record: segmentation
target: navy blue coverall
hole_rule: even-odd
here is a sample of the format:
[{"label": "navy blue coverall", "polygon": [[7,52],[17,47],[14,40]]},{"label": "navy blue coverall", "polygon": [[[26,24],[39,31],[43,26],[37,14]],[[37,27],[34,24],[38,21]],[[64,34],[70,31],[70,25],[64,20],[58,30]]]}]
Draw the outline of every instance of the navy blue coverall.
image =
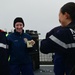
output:
[{"label": "navy blue coverall", "polygon": [[9,34],[7,37],[8,42],[9,46],[9,54],[10,58],[9,62],[10,68],[10,75],[20,75],[20,71],[22,75],[34,75],[33,70],[33,66],[31,57],[29,53],[29,50],[31,50],[32,52],[33,48],[27,48],[27,43],[26,45],[25,38],[27,38],[29,40],[33,39],[31,37],[31,36],[26,33],[24,33],[24,30],[21,35],[18,31],[17,33],[15,29],[14,32],[14,33]]},{"label": "navy blue coverall", "polygon": [[6,39],[5,32],[4,31],[0,30],[0,75],[9,75],[9,71],[8,58],[8,52],[7,47],[8,49],[7,45],[7,41]]},{"label": "navy blue coverall", "polygon": [[40,49],[42,53],[46,53],[45,54],[53,52],[55,53],[55,55],[53,59],[54,65],[54,69],[55,75],[64,75],[64,71],[66,74],[67,75],[69,75],[72,71],[73,68],[75,64],[75,29],[74,31],[75,27],[75,22],[71,22],[68,26],[63,28],[64,27],[62,27],[58,29],[56,29],[56,31],[51,34],[50,33],[50,36],[48,32],[47,35],[49,35],[48,37],[47,38],[42,40],[41,43]]}]

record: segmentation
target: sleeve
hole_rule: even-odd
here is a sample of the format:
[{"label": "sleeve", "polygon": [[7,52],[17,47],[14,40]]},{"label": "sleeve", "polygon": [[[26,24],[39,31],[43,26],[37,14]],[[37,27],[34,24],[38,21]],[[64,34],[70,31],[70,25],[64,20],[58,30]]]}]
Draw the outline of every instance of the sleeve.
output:
[{"label": "sleeve", "polygon": [[7,60],[8,52],[7,47],[7,43],[5,35],[3,32],[0,32],[0,61],[2,61],[6,62]]},{"label": "sleeve", "polygon": [[58,27],[53,28],[51,31],[47,32],[46,37],[47,38],[51,35],[58,31],[60,28],[61,30],[61,26],[56,26]]},{"label": "sleeve", "polygon": [[7,37],[7,41],[8,47],[8,57],[9,59],[11,47],[12,45],[10,33]]},{"label": "sleeve", "polygon": [[[53,53],[57,52],[61,53],[66,52],[67,46],[65,42],[66,42],[66,40],[67,39],[69,39],[65,36],[67,34],[60,32],[62,31],[58,32],[57,32],[53,34],[47,38],[42,40],[41,42],[40,49],[41,52],[46,54],[49,53]],[[66,38],[65,40],[65,38],[66,37]]]},{"label": "sleeve", "polygon": [[4,32],[0,32],[0,48],[7,49],[7,42],[6,37]]},{"label": "sleeve", "polygon": [[54,33],[55,28],[52,29],[52,30],[46,33],[46,38],[47,38]]}]

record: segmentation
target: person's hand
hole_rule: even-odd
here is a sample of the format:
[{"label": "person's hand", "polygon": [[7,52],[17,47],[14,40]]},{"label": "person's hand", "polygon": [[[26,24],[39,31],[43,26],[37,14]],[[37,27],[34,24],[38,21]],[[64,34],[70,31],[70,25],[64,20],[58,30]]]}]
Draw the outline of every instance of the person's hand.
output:
[{"label": "person's hand", "polygon": [[34,40],[29,40],[31,41],[27,41],[27,48],[29,48],[34,47],[32,46],[36,43],[35,42]]},{"label": "person's hand", "polygon": [[36,43],[35,42],[34,40],[30,40],[29,44],[30,43],[32,46]]}]

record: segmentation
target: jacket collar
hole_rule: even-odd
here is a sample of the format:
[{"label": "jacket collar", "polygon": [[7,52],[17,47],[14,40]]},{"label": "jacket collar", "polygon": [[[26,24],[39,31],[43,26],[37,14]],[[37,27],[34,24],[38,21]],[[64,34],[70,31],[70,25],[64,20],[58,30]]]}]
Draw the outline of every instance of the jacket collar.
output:
[{"label": "jacket collar", "polygon": [[19,36],[22,36],[24,32],[24,30],[22,30],[22,34],[21,34],[15,30],[14,29],[14,33]]},{"label": "jacket collar", "polygon": [[75,21],[71,21],[73,22],[69,23],[67,27],[70,28],[75,29]]}]

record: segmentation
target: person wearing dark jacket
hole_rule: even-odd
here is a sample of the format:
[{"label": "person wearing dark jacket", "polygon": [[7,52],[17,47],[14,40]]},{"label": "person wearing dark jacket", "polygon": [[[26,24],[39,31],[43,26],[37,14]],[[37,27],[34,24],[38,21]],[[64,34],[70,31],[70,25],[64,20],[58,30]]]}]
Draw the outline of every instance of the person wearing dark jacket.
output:
[{"label": "person wearing dark jacket", "polygon": [[31,56],[30,58],[29,51],[27,50],[32,50],[33,48],[34,47],[29,47],[28,49],[27,45],[27,41],[29,40],[31,45],[33,46],[35,43],[32,39],[31,36],[26,33],[25,34],[23,29],[24,25],[24,22],[22,18],[21,17],[17,17],[16,19],[15,17],[14,24],[13,22],[14,28],[15,28],[13,33],[9,34],[7,37],[9,48],[9,54],[10,58],[9,62],[10,68],[10,75],[20,75],[20,73],[23,75],[34,75],[33,70]]},{"label": "person wearing dark jacket", "polygon": [[[56,52],[51,51],[51,53],[53,53],[53,55],[52,55],[52,61],[54,65],[54,71],[56,67],[56,71],[55,72],[56,75],[64,75],[65,74],[65,69],[64,68],[63,56],[65,56],[64,54],[62,55]],[[47,32],[47,34],[46,34],[46,39],[49,38],[49,36],[50,36],[55,33],[60,31],[62,28],[61,26],[54,27],[51,31]],[[60,61],[57,61],[58,63],[56,63],[56,61],[55,61],[56,59],[60,59]],[[57,65],[59,65],[57,69]],[[63,65],[62,65],[63,64]],[[58,71],[59,71],[59,72]],[[58,74],[59,73],[59,74]]]},{"label": "person wearing dark jacket", "polygon": [[54,60],[54,69],[55,75],[64,75],[65,72],[66,74],[67,75],[74,75],[74,73],[72,73],[72,69],[74,72],[75,60],[75,3],[73,2],[69,2],[65,4],[61,7],[59,14],[59,21],[61,24],[61,28],[52,33],[50,32],[51,33],[50,36],[48,32],[47,35],[49,36],[41,41],[40,49],[42,53],[47,53],[45,54],[49,53],[54,52],[55,54],[53,62]]},{"label": "person wearing dark jacket", "polygon": [[0,75],[9,75],[9,71],[8,58],[8,49],[7,40],[5,35],[6,33],[2,30],[0,28]]}]

